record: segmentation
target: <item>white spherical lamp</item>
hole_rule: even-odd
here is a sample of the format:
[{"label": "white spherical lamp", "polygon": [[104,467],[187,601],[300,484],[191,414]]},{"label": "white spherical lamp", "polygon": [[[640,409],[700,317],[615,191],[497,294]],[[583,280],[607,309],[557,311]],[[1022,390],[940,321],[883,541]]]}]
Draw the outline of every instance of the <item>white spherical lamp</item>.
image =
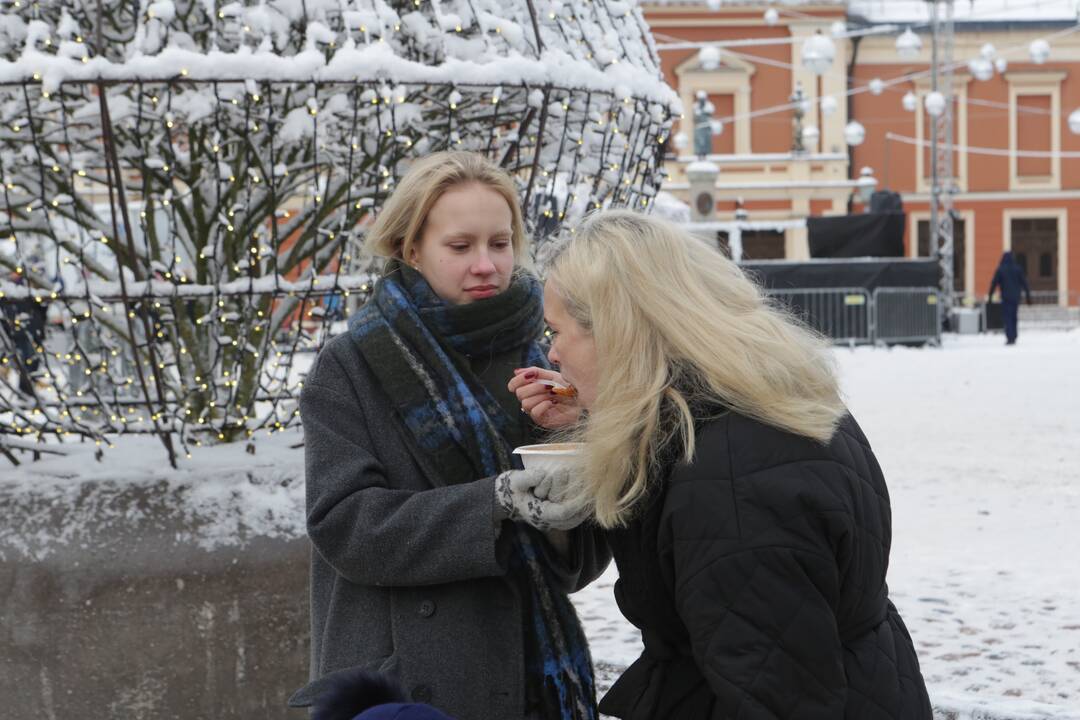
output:
[{"label": "white spherical lamp", "polygon": [[815,145],[820,137],[820,131],[815,125],[808,125],[803,128],[802,134],[802,138],[805,146],[809,147]]},{"label": "white spherical lamp", "polygon": [[835,44],[830,38],[818,32],[806,39],[802,46],[801,60],[803,67],[816,75],[823,75],[831,68],[836,52]]},{"label": "white spherical lamp", "polygon": [[771,26],[775,26],[779,21],[779,12],[774,8],[770,8],[765,11],[764,16],[764,20],[767,25]]},{"label": "white spherical lamp", "polygon": [[998,57],[994,62],[995,69],[999,74],[1003,75],[1007,72],[1008,66],[1008,60],[1003,57]]},{"label": "white spherical lamp", "polygon": [[698,55],[698,60],[703,70],[708,71],[716,70],[720,66],[721,58],[721,54],[719,49],[713,46],[705,46],[700,49]]},{"label": "white spherical lamp", "polygon": [[827,117],[833,115],[838,109],[838,103],[835,97],[831,95],[826,95],[820,99],[820,109],[823,115]]},{"label": "white spherical lamp", "polygon": [[902,105],[905,110],[909,112],[913,112],[917,110],[918,106],[918,98],[912,91],[908,91],[902,98]]},{"label": "white spherical lamp", "polygon": [[946,99],[942,93],[935,91],[927,94],[924,103],[926,111],[931,117],[939,117],[945,112],[946,106]]},{"label": "white spherical lamp", "polygon": [[994,74],[994,68],[992,63],[986,59],[981,57],[970,60],[968,64],[969,71],[974,78],[979,81],[987,81],[993,78]]},{"label": "white spherical lamp", "polygon": [[830,32],[833,38],[838,38],[845,36],[848,30],[846,22],[841,21],[836,21],[831,25]]},{"label": "white spherical lamp", "polygon": [[918,56],[922,48],[922,42],[918,35],[913,32],[909,26],[896,40],[896,50],[899,56],[904,59],[912,59]]},{"label": "white spherical lamp", "polygon": [[980,56],[984,59],[991,61],[994,59],[997,53],[995,46],[991,43],[985,43],[980,50]]},{"label": "white spherical lamp", "polygon": [[870,92],[874,95],[880,95],[884,92],[885,86],[884,82],[879,78],[874,78],[869,82],[868,87]]},{"label": "white spherical lamp", "polygon": [[673,141],[675,146],[679,151],[683,150],[687,147],[689,142],[687,134],[683,132],[680,132],[674,135]]},{"label": "white spherical lamp", "polygon": [[865,141],[866,135],[866,130],[864,126],[857,121],[851,121],[844,127],[844,134],[845,140],[848,145],[853,147],[861,145]]},{"label": "white spherical lamp", "polygon": [[1043,64],[1049,59],[1050,51],[1050,45],[1045,39],[1039,39],[1032,42],[1029,47],[1029,53],[1032,61],[1036,64]]},{"label": "white spherical lamp", "polygon": [[1068,123],[1071,133],[1080,135],[1080,107],[1068,115]]}]

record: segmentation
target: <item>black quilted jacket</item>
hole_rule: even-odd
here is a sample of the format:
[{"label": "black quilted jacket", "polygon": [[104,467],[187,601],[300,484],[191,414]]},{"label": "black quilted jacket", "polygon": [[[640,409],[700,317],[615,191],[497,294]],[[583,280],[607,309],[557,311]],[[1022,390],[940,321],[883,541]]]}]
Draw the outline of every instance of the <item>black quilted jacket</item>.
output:
[{"label": "black quilted jacket", "polygon": [[931,720],[932,713],[911,638],[887,593],[886,578],[891,532],[890,504],[884,478],[867,441],[854,419],[847,416],[828,447],[729,412],[698,427],[695,462],[675,467],[627,528],[612,532],[609,537],[620,574],[615,596],[625,616],[642,630],[645,650],[603,699],[600,711],[613,717],[637,720],[780,719]]}]

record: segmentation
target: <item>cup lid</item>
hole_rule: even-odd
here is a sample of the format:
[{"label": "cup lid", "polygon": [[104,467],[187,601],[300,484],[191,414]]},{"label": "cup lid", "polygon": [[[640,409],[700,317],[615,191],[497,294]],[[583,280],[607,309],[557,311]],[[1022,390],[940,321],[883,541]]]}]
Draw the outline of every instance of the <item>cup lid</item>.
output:
[{"label": "cup lid", "polygon": [[584,446],[583,443],[549,443],[523,446],[514,449],[512,453],[521,455],[528,454],[576,454],[581,452]]}]

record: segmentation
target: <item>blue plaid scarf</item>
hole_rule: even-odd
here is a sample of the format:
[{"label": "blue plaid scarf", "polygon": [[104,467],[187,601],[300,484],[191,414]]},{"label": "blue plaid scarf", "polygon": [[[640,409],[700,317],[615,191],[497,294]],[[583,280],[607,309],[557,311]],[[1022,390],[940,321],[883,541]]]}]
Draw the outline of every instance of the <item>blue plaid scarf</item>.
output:
[{"label": "blue plaid scarf", "polygon": [[[529,273],[517,272],[509,288],[497,296],[462,305],[449,305],[438,297],[419,273],[394,260],[377,284],[371,300],[349,321],[350,330],[368,364],[388,394],[415,441],[448,485],[496,475],[512,467],[511,448],[505,439],[513,421],[471,370],[469,356],[487,357],[520,349],[522,366],[549,367],[537,340],[543,328],[542,290],[538,281]],[[507,578],[518,586],[527,609],[528,627],[524,628],[527,703],[547,720],[592,720],[596,718],[593,670],[584,635],[570,600],[556,588],[545,558],[542,535],[526,525],[511,523],[503,527],[513,545]]]}]

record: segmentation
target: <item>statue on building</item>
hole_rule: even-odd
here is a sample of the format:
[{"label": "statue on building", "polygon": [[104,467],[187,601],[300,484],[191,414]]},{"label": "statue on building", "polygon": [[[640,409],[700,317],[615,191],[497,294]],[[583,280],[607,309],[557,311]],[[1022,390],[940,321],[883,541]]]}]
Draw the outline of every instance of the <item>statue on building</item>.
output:
[{"label": "statue on building", "polygon": [[789,102],[793,105],[793,127],[792,146],[791,148],[793,153],[802,153],[806,151],[803,138],[804,133],[803,120],[806,110],[806,98],[802,88],[801,82],[796,82],[795,90],[789,98]]},{"label": "statue on building", "polygon": [[696,98],[694,106],[694,119],[693,142],[694,152],[700,159],[712,153],[712,141],[715,130],[715,122],[713,118],[715,107],[705,92],[699,90],[696,94]]}]

